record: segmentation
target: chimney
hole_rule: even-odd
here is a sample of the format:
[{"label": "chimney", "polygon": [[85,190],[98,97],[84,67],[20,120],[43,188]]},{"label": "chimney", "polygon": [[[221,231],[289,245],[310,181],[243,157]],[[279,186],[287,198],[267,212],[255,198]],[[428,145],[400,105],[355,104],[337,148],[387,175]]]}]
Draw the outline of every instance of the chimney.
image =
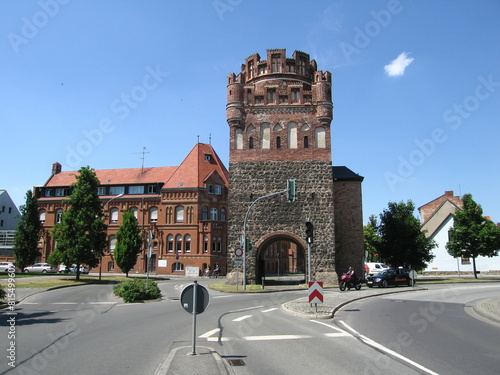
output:
[{"label": "chimney", "polygon": [[62,165],[60,163],[56,162],[52,164],[52,176],[53,176],[61,172],[62,170]]}]

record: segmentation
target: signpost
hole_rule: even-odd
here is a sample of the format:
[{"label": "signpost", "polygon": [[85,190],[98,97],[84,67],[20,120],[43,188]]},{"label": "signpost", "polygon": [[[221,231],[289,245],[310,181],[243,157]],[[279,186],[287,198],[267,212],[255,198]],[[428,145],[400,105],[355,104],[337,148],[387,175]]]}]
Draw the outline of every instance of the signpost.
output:
[{"label": "signpost", "polygon": [[315,281],[311,282],[308,282],[309,287],[308,292],[309,290],[309,303],[315,303],[315,304],[319,303],[323,303],[323,282]]},{"label": "signpost", "polygon": [[180,298],[181,306],[189,313],[193,315],[193,321],[192,327],[193,331],[192,342],[192,355],[196,355],[196,315],[203,313],[208,306],[209,302],[209,294],[207,289],[203,285],[199,285],[195,279],[194,283],[187,286],[182,290]]}]

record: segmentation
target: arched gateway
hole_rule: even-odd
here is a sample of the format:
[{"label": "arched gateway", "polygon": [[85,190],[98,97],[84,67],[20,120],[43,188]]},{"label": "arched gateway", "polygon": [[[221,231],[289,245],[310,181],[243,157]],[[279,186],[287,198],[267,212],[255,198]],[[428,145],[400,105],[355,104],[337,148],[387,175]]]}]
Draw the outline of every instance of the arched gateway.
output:
[{"label": "arched gateway", "polygon": [[[258,198],[287,189],[287,180],[296,179],[296,201],[288,203],[287,194],[270,196],[255,203],[248,215],[246,235],[252,246],[246,255],[246,275],[248,283],[259,283],[267,268],[276,267],[266,254],[269,248],[278,243],[283,247],[278,255],[279,271],[295,257],[297,267],[306,268],[305,221],[310,219],[314,226],[314,240],[311,253],[311,280],[336,282],[339,273],[348,266],[354,266],[357,272],[362,273],[363,249],[361,194],[361,182],[363,178],[344,167],[332,167],[330,125],[333,113],[331,94],[332,78],[330,72],[317,70],[316,62],[303,52],[295,51],[292,58],[287,58],[285,49],[267,50],[267,60],[260,60],[258,53],[248,57],[238,76],[233,73],[228,76],[227,96],[227,120],[230,127],[229,195],[228,271],[232,269],[234,249],[240,247],[244,221],[249,207]],[[285,257],[282,249],[288,249]]]}]

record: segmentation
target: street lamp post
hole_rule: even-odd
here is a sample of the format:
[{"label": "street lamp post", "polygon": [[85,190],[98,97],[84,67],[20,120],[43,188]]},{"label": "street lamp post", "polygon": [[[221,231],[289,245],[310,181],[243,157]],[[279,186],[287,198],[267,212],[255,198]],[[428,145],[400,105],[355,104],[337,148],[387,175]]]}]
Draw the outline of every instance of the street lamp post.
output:
[{"label": "street lamp post", "polygon": [[[109,203],[113,200],[118,198],[124,195],[124,193],[121,193],[117,195],[108,200],[103,207],[103,213]],[[102,271],[102,253],[100,256],[99,273],[99,281],[101,281]]]}]

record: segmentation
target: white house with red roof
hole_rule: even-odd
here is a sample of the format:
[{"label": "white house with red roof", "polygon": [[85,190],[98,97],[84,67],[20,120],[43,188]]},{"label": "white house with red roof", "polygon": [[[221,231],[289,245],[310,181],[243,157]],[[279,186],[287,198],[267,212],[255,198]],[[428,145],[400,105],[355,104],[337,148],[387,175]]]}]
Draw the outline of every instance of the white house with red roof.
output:
[{"label": "white house with red roof", "polygon": [[[446,245],[449,240],[448,233],[453,226],[454,220],[452,215],[458,210],[462,210],[463,202],[459,196],[454,196],[453,191],[445,191],[445,194],[418,208],[422,218],[422,229],[428,238],[432,238],[438,246],[432,250],[435,257],[423,272],[430,273],[436,273],[453,274],[462,273],[473,274],[473,270],[472,261],[468,258],[454,258],[447,252]],[[482,273],[491,273],[500,274],[500,256],[490,258],[488,257],[476,257],[476,269]]]},{"label": "white house with red roof", "polygon": [[[99,181],[98,194],[101,198],[108,228],[109,249],[100,266],[101,272],[122,272],[115,264],[113,254],[116,243],[116,233],[121,223],[123,212],[128,211],[134,212],[140,226],[153,235],[150,272],[161,274],[184,274],[197,268],[201,273],[209,266],[212,270],[217,266],[221,267],[223,274],[226,270],[228,171],[210,144],[197,143],[179,166],[144,168],[94,170]],[[55,244],[50,234],[54,224],[60,221],[62,213],[66,210],[68,197],[71,193],[71,186],[76,180],[77,171],[62,171],[62,165],[54,162],[51,176],[43,186],[35,188],[35,193],[38,198],[40,220],[43,224],[43,235],[40,243],[41,261],[46,261]],[[147,244],[145,240],[142,252],[135,267],[131,272],[147,272]]]}]

